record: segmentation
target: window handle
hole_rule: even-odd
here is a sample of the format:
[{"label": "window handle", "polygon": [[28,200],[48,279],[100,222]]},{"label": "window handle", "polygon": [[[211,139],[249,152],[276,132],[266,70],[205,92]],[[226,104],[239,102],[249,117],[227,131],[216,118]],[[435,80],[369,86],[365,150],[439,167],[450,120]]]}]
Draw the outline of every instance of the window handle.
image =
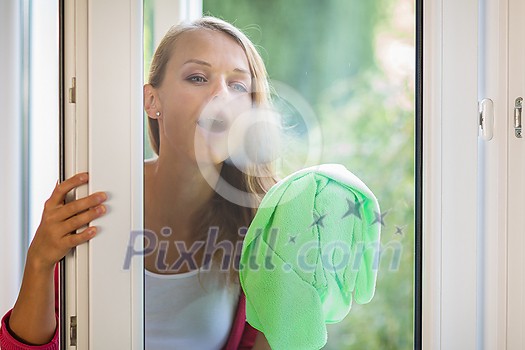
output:
[{"label": "window handle", "polygon": [[514,114],[514,120],[515,136],[518,138],[522,138],[522,126],[521,122],[522,110],[523,99],[522,97],[518,97],[515,101]]},{"label": "window handle", "polygon": [[479,104],[479,129],[481,138],[486,141],[490,141],[493,137],[494,121],[494,107],[492,99],[484,98]]}]

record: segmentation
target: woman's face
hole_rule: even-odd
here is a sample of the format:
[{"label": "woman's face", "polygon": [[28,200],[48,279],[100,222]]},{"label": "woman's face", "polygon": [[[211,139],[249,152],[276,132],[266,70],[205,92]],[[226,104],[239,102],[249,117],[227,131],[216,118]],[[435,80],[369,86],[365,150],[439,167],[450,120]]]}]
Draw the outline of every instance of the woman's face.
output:
[{"label": "woman's face", "polygon": [[228,157],[228,138],[229,128],[237,117],[251,108],[252,79],[246,54],[237,42],[229,36],[221,32],[203,29],[184,32],[178,37],[167,65],[164,79],[158,91],[161,115],[159,122],[161,138],[161,152],[169,152],[183,160],[212,162],[217,165]]}]

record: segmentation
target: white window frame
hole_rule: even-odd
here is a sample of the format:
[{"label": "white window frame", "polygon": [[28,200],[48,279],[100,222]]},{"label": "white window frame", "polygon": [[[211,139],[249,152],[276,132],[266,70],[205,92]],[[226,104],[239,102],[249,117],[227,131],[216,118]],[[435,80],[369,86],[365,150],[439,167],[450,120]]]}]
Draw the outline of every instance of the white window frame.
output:
[{"label": "white window frame", "polygon": [[[487,164],[508,165],[501,155],[504,136],[500,136],[499,118],[495,123],[495,142],[478,144],[478,98],[488,96],[499,102],[501,95],[491,93],[491,74],[484,70],[496,58],[499,69],[504,68],[506,55],[490,56],[478,66],[479,11],[477,0],[432,0],[424,3],[423,150],[423,338],[423,349],[472,349],[506,345],[507,311],[501,302],[490,304],[491,299],[506,296],[506,273],[503,285],[494,289],[494,283],[502,281],[501,271],[507,265],[506,238],[507,211],[504,205],[493,218],[478,220],[491,206],[501,204],[507,199],[493,190],[485,192],[487,182],[508,174],[503,170],[499,172],[486,169]],[[136,82],[142,82],[141,39],[141,0],[119,0],[111,3],[101,0],[88,0],[88,72],[89,158],[88,167],[91,173],[90,190],[110,190],[110,215],[97,221],[102,233],[88,245],[89,287],[89,348],[142,348],[142,308],[136,308],[142,305],[141,262],[137,258],[134,272],[123,273],[121,266],[123,259],[122,248],[128,244],[129,235],[111,234],[142,227],[142,160],[135,156],[142,154],[142,129],[133,124],[128,130],[121,128],[131,115],[137,114],[137,121],[142,119],[141,90]],[[493,41],[487,39],[487,47],[500,49],[509,34],[503,29],[506,24],[507,4],[487,0],[487,8],[498,10],[497,23],[481,21],[482,28],[499,27]],[[496,103],[496,115],[508,115],[508,105]],[[113,168],[110,159],[126,159],[126,165]],[[502,237],[495,252],[487,249],[495,240]],[[120,57],[119,67],[108,64],[112,57]],[[118,134],[120,140],[113,140],[110,149],[103,140],[108,140]],[[191,2],[187,0],[173,3],[188,6]],[[484,83],[478,84],[479,76],[486,77]],[[111,281],[112,293],[107,293],[107,286]],[[120,311],[107,313],[109,306]],[[501,84],[502,78],[499,74],[495,79]],[[108,257],[107,250],[117,253]],[[498,189],[508,190],[503,183]],[[498,235],[485,234],[494,230]],[[114,178],[119,178],[117,187]]]},{"label": "white window frame", "polygon": [[[90,193],[103,190],[108,191],[108,215],[99,221],[101,234],[89,243],[89,311],[90,315],[89,330],[89,349],[142,349],[143,340],[143,266],[141,257],[133,258],[129,270],[123,269],[130,232],[143,229],[143,176],[142,79],[143,75],[142,48],[142,0],[120,0],[116,1],[88,0],[88,84]],[[136,242],[135,247],[141,247],[142,242]]]},{"label": "white window frame", "polygon": [[480,182],[478,254],[478,349],[507,349],[507,239],[508,231],[507,226],[508,174],[508,116],[511,111],[508,106],[508,69],[509,49],[508,45],[509,31],[509,23],[508,0],[482,0],[480,4],[480,28],[479,71],[480,79],[478,100],[490,99],[494,106],[494,115],[493,136],[491,140],[479,140],[479,164]]},{"label": "white window frame", "polygon": [[[523,15],[525,11],[525,4],[518,0],[508,0],[508,8],[506,8],[508,17],[508,70],[504,71],[508,73],[508,90],[508,97],[502,101],[502,105],[507,107],[507,113],[502,121],[502,128],[508,137],[506,144],[508,148],[505,159],[508,163],[506,168],[508,172],[505,178],[508,185],[506,193],[508,197],[506,202],[508,206],[506,211],[507,233],[506,241],[507,255],[502,265],[507,268],[502,275],[501,281],[506,281],[507,291],[507,313],[506,317],[507,349],[525,349],[525,302],[524,298],[525,292],[525,236],[524,227],[525,199],[525,138],[519,138],[515,137],[514,120],[514,114],[515,98],[520,97],[525,98],[525,49],[523,42],[525,31],[523,24]],[[522,108],[522,124],[525,119],[524,113]]]},{"label": "white window frame", "polygon": [[423,260],[422,343],[424,349],[475,349],[477,342],[477,257],[476,253],[477,235],[477,133],[477,95],[478,85],[477,74],[478,4],[477,0],[434,0],[424,2],[423,35],[423,183]]},{"label": "white window frame", "polygon": [[[523,221],[525,184],[524,160],[525,142],[514,136],[513,117],[515,97],[525,97],[524,40],[525,31],[522,22],[525,5],[522,0],[489,0],[473,1],[433,0],[425,10],[425,55],[424,78],[433,84],[424,87],[425,98],[424,107],[425,177],[424,226],[423,349],[523,349],[525,345],[525,304],[523,299],[525,278]],[[494,122],[486,127],[494,132],[491,140],[476,139],[472,131],[480,121],[472,102],[477,92],[477,100],[490,99],[494,107]],[[454,248],[455,238],[460,244]],[[477,207],[477,214],[471,209]]]},{"label": "white window frame", "polygon": [[[91,224],[99,227],[99,234],[87,244],[81,245],[66,257],[66,283],[65,324],[65,340],[61,347],[71,349],[143,349],[143,269],[141,257],[130,260],[129,268],[124,268],[126,249],[133,231],[142,230],[143,218],[142,171],[143,167],[142,120],[142,0],[117,0],[109,2],[102,0],[65,1],[64,59],[65,141],[65,178],[82,171],[90,171],[90,184],[76,191],[76,198],[98,191],[107,191],[109,198],[107,202],[108,215]],[[76,79],[74,101],[70,101],[69,88],[73,88],[72,78]],[[76,344],[72,343],[69,335],[74,328],[76,335]],[[142,239],[134,243],[135,249],[141,251]],[[71,322],[75,316],[76,326]]]}]

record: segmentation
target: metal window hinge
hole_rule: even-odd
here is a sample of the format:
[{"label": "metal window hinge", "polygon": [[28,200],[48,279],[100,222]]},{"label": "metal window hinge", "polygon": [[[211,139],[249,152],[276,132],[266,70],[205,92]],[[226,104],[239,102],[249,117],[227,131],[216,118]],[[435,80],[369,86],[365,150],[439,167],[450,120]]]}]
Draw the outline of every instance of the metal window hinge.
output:
[{"label": "metal window hinge", "polygon": [[71,316],[70,319],[70,335],[69,333],[70,341],[70,346],[76,346],[77,344],[77,317],[75,316]]},{"label": "metal window hinge", "polygon": [[71,86],[69,89],[69,103],[76,103],[76,77],[73,77],[71,80]]},{"label": "metal window hinge", "polygon": [[479,134],[483,140],[488,141],[493,138],[494,120],[494,108],[492,99],[484,98],[479,104]]},{"label": "metal window hinge", "polygon": [[523,99],[522,97],[518,97],[515,101],[514,112],[514,122],[515,136],[518,138],[522,138],[522,126],[521,121],[522,111]]}]

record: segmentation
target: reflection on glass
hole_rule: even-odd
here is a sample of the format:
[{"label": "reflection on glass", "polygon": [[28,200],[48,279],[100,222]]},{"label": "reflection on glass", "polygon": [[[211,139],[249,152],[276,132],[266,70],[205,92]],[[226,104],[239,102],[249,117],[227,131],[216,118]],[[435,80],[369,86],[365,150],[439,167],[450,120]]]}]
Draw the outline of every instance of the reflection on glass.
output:
[{"label": "reflection on glass", "polygon": [[[382,226],[380,263],[375,297],[365,306],[354,304],[350,313],[342,322],[328,327],[328,342],[324,349],[397,349],[413,347],[414,249],[414,4],[406,0],[341,1],[325,2],[289,0],[260,2],[216,1],[204,0],[202,12],[223,18],[245,31],[261,53],[271,80],[271,104],[278,112],[284,136],[279,139],[279,153],[272,171],[260,168],[270,180],[273,174],[280,178],[298,169],[318,163],[341,163],[363,180],[377,196],[383,212],[375,219]],[[164,82],[156,87],[159,98],[146,94],[145,105],[149,120],[156,119],[165,124],[163,133],[173,152],[167,158],[171,171],[160,177],[153,148],[146,141],[145,185],[146,243],[156,242],[159,249],[146,256],[146,303],[156,299],[156,306],[150,306],[150,311],[189,305],[184,312],[165,313],[167,318],[149,318],[146,308],[146,326],[159,329],[161,325],[177,325],[177,332],[191,338],[209,334],[217,344],[225,342],[236,311],[236,284],[230,284],[235,291],[224,289],[221,281],[210,278],[210,271],[192,271],[188,262],[179,265],[177,251],[195,252],[196,262],[206,262],[206,252],[195,241],[222,242],[223,233],[209,227],[227,227],[233,243],[241,239],[254,213],[245,206],[259,199],[257,195],[223,201],[221,196],[203,191],[192,175],[191,162],[204,159],[220,165],[228,157],[224,140],[213,139],[214,149],[199,153],[211,140],[203,136],[201,146],[181,119],[173,123],[161,118],[180,116],[182,108],[189,108],[200,92],[183,95],[176,89],[162,88]],[[204,104],[197,108],[196,129],[204,129],[208,136],[222,127],[225,121],[215,107]],[[148,72],[154,49],[152,1],[145,1],[145,62]],[[188,78],[191,84],[205,84],[201,64],[193,62],[187,72],[173,68],[166,83],[179,77]],[[224,179],[225,169],[234,169],[229,162],[224,168],[210,167],[198,168],[198,174],[209,174],[208,184],[218,177]],[[224,263],[224,256],[239,255],[238,245],[216,246],[215,262]],[[235,89],[262,92],[239,77],[226,84]],[[240,96],[228,104],[241,116],[247,107]],[[214,292],[203,295],[199,304],[193,303],[197,283]],[[235,59],[241,69],[251,69],[240,53]],[[161,332],[146,332],[146,341],[163,337]],[[252,193],[262,194],[272,182],[267,181]],[[163,271],[157,267],[180,267],[177,277],[167,268]],[[207,45],[196,45],[198,38],[192,38],[192,45],[179,47],[200,48]],[[201,208],[195,216],[184,215],[191,208]],[[190,230],[198,227],[200,231],[197,240]],[[160,300],[171,300],[179,306],[170,306]],[[235,174],[228,174],[228,183],[235,182]],[[182,277],[195,278],[194,286]],[[173,198],[186,198],[181,204]],[[227,52],[237,52],[235,45]]]}]

